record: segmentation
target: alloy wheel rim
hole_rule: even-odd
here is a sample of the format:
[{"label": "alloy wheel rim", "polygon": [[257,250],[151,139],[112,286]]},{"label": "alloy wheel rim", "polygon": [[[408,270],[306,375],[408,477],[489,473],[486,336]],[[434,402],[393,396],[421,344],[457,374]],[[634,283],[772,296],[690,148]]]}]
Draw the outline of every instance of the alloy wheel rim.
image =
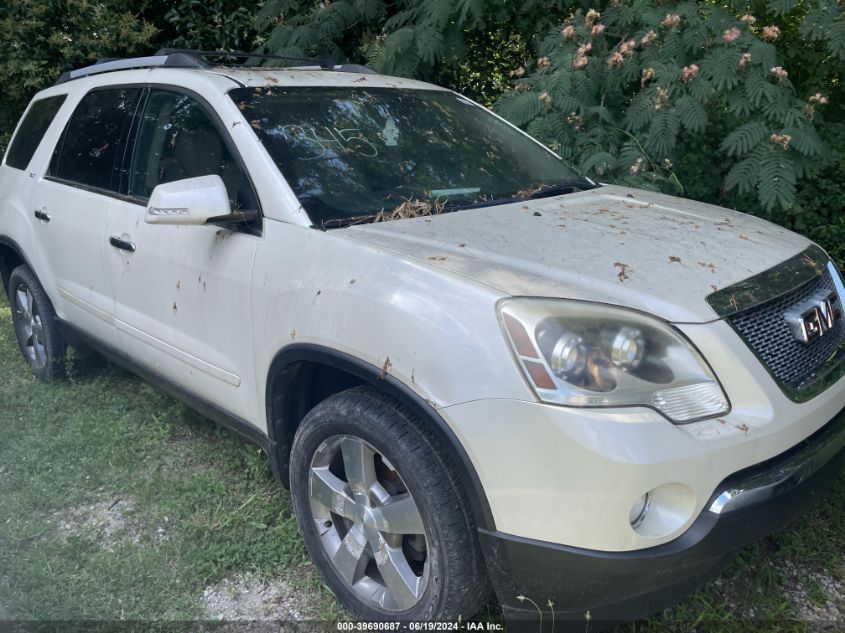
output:
[{"label": "alloy wheel rim", "polygon": [[312,458],[309,476],[310,503],[314,524],[322,546],[335,570],[362,601],[385,611],[396,613],[407,611],[419,603],[425,591],[429,576],[429,537],[419,509],[396,469],[368,442],[353,435],[337,435],[322,442]]},{"label": "alloy wheel rim", "polygon": [[46,344],[46,338],[38,304],[28,286],[21,282],[15,290],[15,317],[18,328],[22,335],[24,351],[30,363],[37,368],[45,367],[47,361]]}]

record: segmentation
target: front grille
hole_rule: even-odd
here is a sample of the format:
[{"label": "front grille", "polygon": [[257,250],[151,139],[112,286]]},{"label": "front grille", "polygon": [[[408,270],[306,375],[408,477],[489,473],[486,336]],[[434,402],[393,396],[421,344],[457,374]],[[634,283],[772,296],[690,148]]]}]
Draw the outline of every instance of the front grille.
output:
[{"label": "front grille", "polygon": [[805,284],[790,292],[753,308],[730,316],[728,320],[778,380],[787,387],[794,390],[799,390],[808,385],[814,375],[837,350],[845,338],[845,317],[842,313],[842,298],[835,294],[834,307],[840,314],[832,329],[824,335],[807,344],[797,341],[785,317],[785,313],[819,292],[836,290],[830,271],[826,269]]}]

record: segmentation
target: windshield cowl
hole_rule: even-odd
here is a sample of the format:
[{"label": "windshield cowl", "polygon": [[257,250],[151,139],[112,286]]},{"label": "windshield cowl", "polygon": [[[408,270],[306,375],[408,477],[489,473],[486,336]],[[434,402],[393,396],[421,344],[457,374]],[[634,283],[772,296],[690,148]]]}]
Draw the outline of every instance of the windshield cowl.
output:
[{"label": "windshield cowl", "polygon": [[462,210],[483,208],[514,203],[523,200],[533,200],[543,198],[549,198],[594,189],[601,186],[585,178],[574,182],[561,185],[545,187],[532,192],[521,192],[517,195],[493,200],[484,200],[472,203],[460,204],[443,204],[439,207],[419,201],[407,201],[389,213],[381,212],[377,214],[364,214],[326,219],[318,226],[313,227],[324,230],[335,228],[341,228],[354,225],[440,215]]}]

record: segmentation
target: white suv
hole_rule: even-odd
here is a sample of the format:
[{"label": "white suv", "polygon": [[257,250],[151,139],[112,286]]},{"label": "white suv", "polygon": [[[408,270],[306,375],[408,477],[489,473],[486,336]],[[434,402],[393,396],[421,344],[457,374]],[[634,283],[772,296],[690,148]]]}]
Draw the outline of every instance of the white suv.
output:
[{"label": "white suv", "polygon": [[332,64],[276,69],[216,65],[200,52],[165,51],[148,58],[106,62],[71,73],[34,97],[0,166],[0,268],[21,350],[39,379],[61,375],[66,344],[93,346],[261,445],[291,495],[305,544],[328,585],[348,609],[365,619],[450,620],[472,616],[494,592],[509,618],[534,613],[526,597],[561,618],[624,619],[650,613],[690,592],[742,546],[779,528],[835,476],[845,459],[845,327],[842,278],[824,251],[799,235],[740,213],[664,195],[595,183],[580,177],[560,158],[508,123],[459,94],[432,85]]}]

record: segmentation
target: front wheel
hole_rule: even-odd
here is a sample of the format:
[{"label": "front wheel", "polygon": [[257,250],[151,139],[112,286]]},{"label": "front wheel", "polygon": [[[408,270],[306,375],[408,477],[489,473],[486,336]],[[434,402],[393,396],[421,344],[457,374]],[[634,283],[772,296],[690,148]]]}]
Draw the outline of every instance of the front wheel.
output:
[{"label": "front wheel", "polygon": [[291,456],[291,490],[295,512],[307,548],[329,587],[349,611],[367,620],[449,620],[472,617],[480,608],[489,590],[469,505],[454,468],[443,460],[435,438],[398,404],[370,387],[359,387],[331,396],[308,413],[296,433]]},{"label": "front wheel", "polygon": [[13,323],[21,354],[30,366],[35,377],[41,380],[51,380],[64,376],[65,348],[54,309],[41,284],[28,266],[22,265],[13,270],[10,276],[9,291]]}]

